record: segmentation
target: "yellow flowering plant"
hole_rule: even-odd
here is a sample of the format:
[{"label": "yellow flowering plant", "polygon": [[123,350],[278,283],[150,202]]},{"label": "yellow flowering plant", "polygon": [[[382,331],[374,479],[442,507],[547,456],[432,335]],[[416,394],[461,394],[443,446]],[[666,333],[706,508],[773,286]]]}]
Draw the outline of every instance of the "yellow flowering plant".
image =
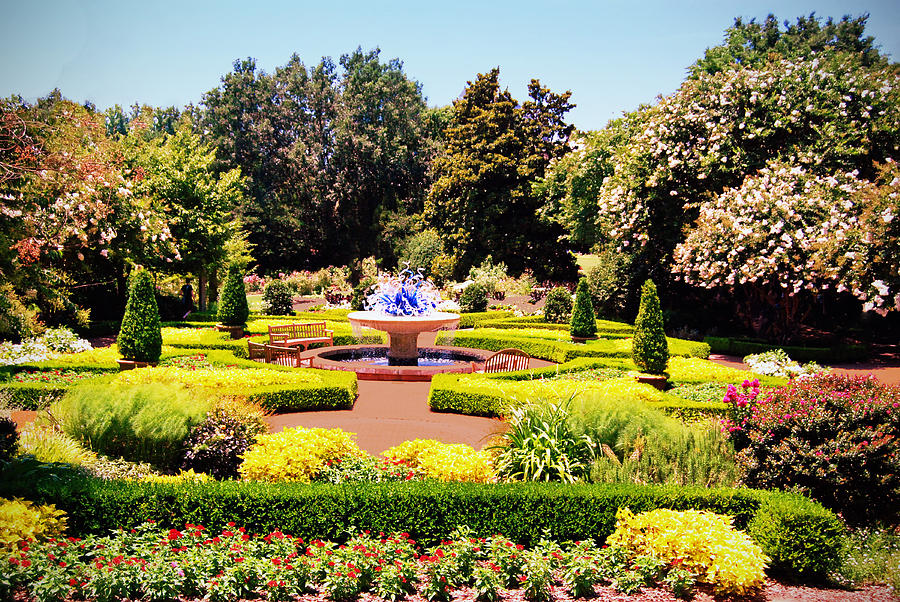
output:
[{"label": "yellow flowering plant", "polygon": [[462,444],[447,444],[434,440],[425,440],[417,439],[404,442],[383,452],[382,455],[394,462],[403,462],[412,470],[420,472],[424,477],[443,481],[490,482],[496,479],[490,455],[487,451],[476,451],[470,446]]},{"label": "yellow flowering plant", "polygon": [[353,439],[355,434],[336,429],[310,428],[297,427],[286,429],[280,432],[260,436],[255,443],[242,455],[243,461],[238,470],[243,479],[270,482],[293,481],[310,482],[328,462],[333,462],[347,456],[359,456],[363,454]]}]

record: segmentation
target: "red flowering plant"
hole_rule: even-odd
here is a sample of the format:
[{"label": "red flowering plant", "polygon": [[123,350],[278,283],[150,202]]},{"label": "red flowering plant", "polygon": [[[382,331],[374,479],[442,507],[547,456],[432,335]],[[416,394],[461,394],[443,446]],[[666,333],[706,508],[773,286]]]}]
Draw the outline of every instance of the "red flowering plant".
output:
[{"label": "red flowering plant", "polygon": [[795,380],[760,397],[757,388],[745,386],[743,393],[730,391],[733,414],[726,427],[736,444],[743,446],[737,457],[744,473],[743,482],[750,487],[798,490],[807,494],[843,515],[851,523],[896,519],[900,510],[900,386],[885,385],[873,377],[850,377],[827,374]]}]

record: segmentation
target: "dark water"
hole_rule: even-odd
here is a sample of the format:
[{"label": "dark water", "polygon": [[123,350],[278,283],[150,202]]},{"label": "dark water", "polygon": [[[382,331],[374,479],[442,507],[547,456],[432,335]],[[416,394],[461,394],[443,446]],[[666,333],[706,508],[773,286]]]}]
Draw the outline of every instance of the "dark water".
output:
[{"label": "dark water", "polygon": [[[350,363],[380,366],[389,366],[400,365],[387,357],[387,347],[373,347],[371,348],[360,348],[330,352],[327,351],[319,354],[323,359],[344,363]],[[482,360],[481,356],[463,351],[451,351],[425,348],[419,350],[419,355],[417,363],[405,363],[401,365],[426,367],[445,366],[468,363]]]}]

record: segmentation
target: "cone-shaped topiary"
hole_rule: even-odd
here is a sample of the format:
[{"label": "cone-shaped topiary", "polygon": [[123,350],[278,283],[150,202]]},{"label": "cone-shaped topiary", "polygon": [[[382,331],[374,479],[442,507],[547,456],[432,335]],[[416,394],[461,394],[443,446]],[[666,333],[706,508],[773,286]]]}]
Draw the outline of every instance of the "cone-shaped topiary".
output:
[{"label": "cone-shaped topiary", "polygon": [[124,359],[142,362],[155,362],[160,359],[162,342],[160,319],[152,278],[147,270],[139,269],[133,271],[129,279],[129,289],[125,312],[117,339],[118,350]]},{"label": "cone-shaped topiary", "polygon": [[218,307],[217,319],[223,326],[243,326],[249,316],[249,309],[243,275],[243,270],[240,264],[232,263],[229,267],[226,281],[224,285]]},{"label": "cone-shaped topiary", "polygon": [[642,371],[652,374],[662,374],[665,370],[669,357],[668,345],[664,331],[663,317],[655,284],[649,279],[643,284],[639,310],[634,329],[632,356],[634,362]]},{"label": "cone-shaped topiary", "polygon": [[582,277],[577,286],[574,306],[570,323],[570,336],[580,338],[588,338],[595,337],[597,332],[597,327],[587,280],[586,278]]}]

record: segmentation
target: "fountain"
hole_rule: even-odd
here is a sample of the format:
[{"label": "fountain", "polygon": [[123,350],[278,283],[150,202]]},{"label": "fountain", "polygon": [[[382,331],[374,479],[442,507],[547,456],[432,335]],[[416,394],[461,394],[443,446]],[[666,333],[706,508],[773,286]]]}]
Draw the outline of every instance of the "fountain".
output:
[{"label": "fountain", "polygon": [[441,298],[434,286],[419,273],[415,273],[406,268],[399,275],[382,277],[376,286],[376,292],[367,298],[367,310],[350,312],[348,318],[356,333],[360,333],[364,327],[388,333],[388,347],[352,346],[317,350],[315,365],[320,368],[354,370],[359,378],[416,380],[429,380],[434,373],[449,372],[472,372],[472,362],[483,361],[484,355],[476,351],[437,347],[421,349],[417,346],[419,333],[454,328],[459,324],[460,315],[436,310]]}]

